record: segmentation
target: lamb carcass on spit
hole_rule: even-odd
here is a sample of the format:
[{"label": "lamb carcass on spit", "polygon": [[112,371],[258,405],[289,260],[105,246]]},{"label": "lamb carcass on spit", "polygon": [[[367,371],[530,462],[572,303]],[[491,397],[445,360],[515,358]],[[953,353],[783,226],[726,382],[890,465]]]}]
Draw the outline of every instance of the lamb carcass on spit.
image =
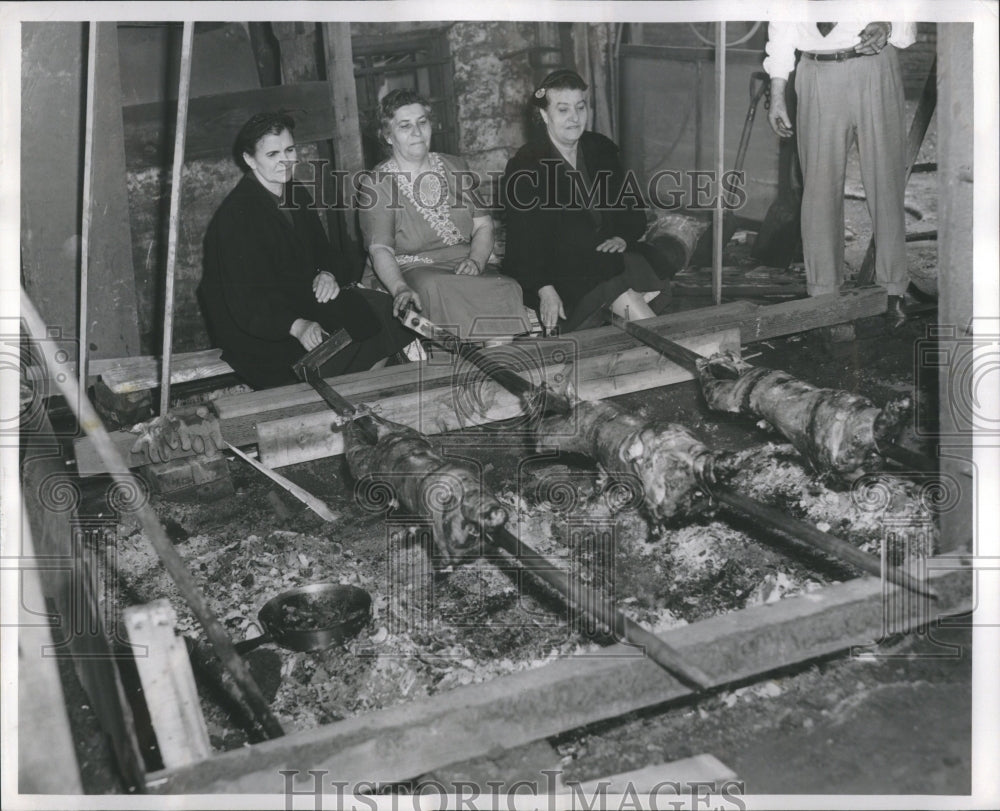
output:
[{"label": "lamb carcass on spit", "polygon": [[867,398],[841,390],[817,387],[782,371],[750,366],[732,353],[719,353],[710,358],[697,360],[697,373],[705,400],[712,410],[748,415],[765,421],[783,436],[820,472],[832,471],[847,476],[880,464],[879,445],[891,442],[897,437],[912,406],[911,398],[904,396],[889,401],[883,409]]},{"label": "lamb carcass on spit", "polygon": [[564,452],[580,453],[597,461],[609,475],[620,477],[634,476],[643,495],[643,503],[653,520],[663,521],[697,512],[707,503],[707,499],[699,499],[702,484],[712,484],[714,455],[688,429],[679,424],[646,420],[608,401],[576,401],[569,413],[550,414],[540,421],[536,436],[538,448],[555,446]]},{"label": "lamb carcass on spit", "polygon": [[481,474],[470,464],[443,457],[423,434],[406,426],[371,415],[365,417],[378,433],[374,445],[353,420],[345,424],[345,453],[351,474],[358,481],[369,479],[389,485],[396,500],[407,513],[430,520],[436,549],[446,566],[479,554],[483,532],[506,524],[507,511],[484,486]]}]

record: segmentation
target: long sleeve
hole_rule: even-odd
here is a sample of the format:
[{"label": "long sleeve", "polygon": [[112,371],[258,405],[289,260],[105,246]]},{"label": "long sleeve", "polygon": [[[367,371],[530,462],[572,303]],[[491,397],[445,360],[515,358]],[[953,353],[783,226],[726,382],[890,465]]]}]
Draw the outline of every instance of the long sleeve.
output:
[{"label": "long sleeve", "polygon": [[539,289],[556,281],[552,272],[560,265],[552,251],[558,243],[560,211],[542,206],[545,196],[543,170],[541,166],[518,162],[515,158],[507,163],[503,184],[503,197],[506,214],[506,250],[503,271],[518,281],[529,298],[537,296]]},{"label": "long sleeve", "polygon": [[916,40],[917,28],[915,22],[891,22],[892,30],[888,42],[894,46],[901,49],[906,48],[913,44]]},{"label": "long sleeve", "polygon": [[288,338],[290,327],[299,316],[292,305],[294,294],[290,287],[293,280],[282,276],[273,265],[274,257],[260,229],[254,227],[252,219],[242,218],[243,212],[235,212],[237,216],[222,216],[213,221],[206,245],[206,260],[214,265],[218,292],[234,323],[243,331],[257,338],[268,341],[280,341]]},{"label": "long sleeve", "polygon": [[768,39],[765,49],[767,54],[763,62],[763,68],[771,78],[778,79],[787,78],[795,66],[795,54],[797,43],[798,23],[772,21],[768,23]]}]

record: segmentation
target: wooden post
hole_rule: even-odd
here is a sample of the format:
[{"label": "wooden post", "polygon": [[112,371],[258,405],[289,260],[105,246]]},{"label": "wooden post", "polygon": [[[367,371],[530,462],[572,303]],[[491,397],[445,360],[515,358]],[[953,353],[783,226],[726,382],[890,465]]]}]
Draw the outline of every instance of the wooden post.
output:
[{"label": "wooden post", "polygon": [[[982,554],[976,543],[976,494],[980,475],[990,475],[988,466],[975,466],[978,455],[973,429],[978,424],[985,434],[995,430],[996,424],[989,419],[991,401],[996,402],[988,384],[981,387],[986,396],[980,407],[983,411],[973,410],[968,398],[974,345],[969,339],[977,333],[980,341],[996,341],[997,322],[984,319],[976,325],[974,301],[974,260],[986,261],[986,268],[980,268],[980,279],[989,278],[990,247],[976,256],[973,228],[989,230],[988,216],[978,223],[973,173],[976,132],[974,99],[989,98],[989,91],[976,97],[976,67],[981,54],[973,49],[973,23],[938,24],[937,90],[944,115],[938,117],[938,175],[939,259],[938,343],[921,354],[922,373],[931,366],[938,376],[941,473],[957,484],[959,499],[953,508],[940,513],[940,545],[943,553],[966,549]],[[988,369],[996,357],[995,350],[982,356],[976,381],[989,379]],[[979,312],[988,313],[994,301],[980,289],[981,300],[991,303]],[[943,362],[930,360],[932,347],[937,358],[948,358]],[[986,87],[996,87],[995,79],[986,79]],[[988,184],[992,179],[988,170],[983,173]]]},{"label": "wooden post", "polygon": [[715,53],[715,70],[718,107],[718,122],[716,152],[716,183],[718,192],[715,209],[713,213],[713,269],[712,278],[713,300],[715,305],[720,305],[722,297],[722,265],[723,253],[724,207],[722,191],[722,179],[725,169],[725,114],[726,92],[726,22],[721,20],[718,24]]},{"label": "wooden post", "polygon": [[89,246],[92,215],[92,177],[93,171],[95,84],[98,29],[97,23],[91,21],[88,25],[88,50],[83,183],[83,202],[80,249],[79,323],[78,330],[79,347],[78,368],[79,389],[78,396],[81,401],[87,394],[88,337],[87,333],[88,313]]},{"label": "wooden post", "polygon": [[[334,117],[334,160],[336,169],[348,173],[349,178],[364,169],[364,163],[354,71],[353,55],[349,23],[322,23],[327,78]],[[348,204],[344,212],[344,227],[346,236],[345,249],[349,246],[354,253],[360,251],[361,240],[351,200],[352,195],[349,190],[345,192]]]},{"label": "wooden post", "polygon": [[135,653],[135,661],[151,721],[165,768],[173,768],[195,763],[211,756],[212,752],[205,721],[201,712],[197,690],[186,647],[180,637],[175,634],[176,614],[166,597],[149,603],[125,608],[124,624]]},{"label": "wooden post", "polygon": [[172,348],[174,290],[174,282],[180,209],[180,200],[189,94],[194,22],[184,22],[182,45],[171,189],[166,270],[166,283],[164,299],[164,311],[160,416],[165,415],[169,409],[171,352]]},{"label": "wooden post", "polygon": [[[320,76],[318,56],[319,52],[318,44],[319,28],[317,23],[289,22],[272,21],[269,26],[278,42],[281,83],[286,86],[299,83],[319,82]],[[325,215],[329,240],[334,251],[349,258],[352,267],[344,270],[344,276],[338,275],[340,282],[359,280],[361,275],[360,256],[356,254],[350,255],[349,246],[344,244],[346,236],[344,213],[337,205],[338,195],[346,195],[332,173],[335,155],[330,141],[331,133],[328,129],[324,137],[316,141],[316,149],[321,162],[322,186],[320,192],[327,204]],[[324,97],[329,99],[329,90],[324,88]]]}]

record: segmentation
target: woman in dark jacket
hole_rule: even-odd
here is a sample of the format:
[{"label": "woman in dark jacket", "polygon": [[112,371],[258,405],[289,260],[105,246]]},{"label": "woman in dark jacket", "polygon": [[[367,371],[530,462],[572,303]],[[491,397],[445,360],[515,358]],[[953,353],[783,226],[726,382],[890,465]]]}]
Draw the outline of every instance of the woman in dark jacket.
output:
[{"label": "woman in dark jacket", "polygon": [[538,138],[522,147],[507,164],[503,187],[507,224],[504,271],[521,283],[527,305],[538,308],[542,325],[549,329],[559,325],[564,332],[600,324],[607,306],[622,316],[634,319],[654,316],[640,292],[659,291],[664,285],[644,258],[633,250],[647,227],[638,188],[626,184],[617,146],[607,137],[586,130],[588,108],[585,93],[587,86],[575,71],[559,70],[546,77],[531,99],[545,128]]},{"label": "woman in dark jacket", "polygon": [[345,328],[353,340],[320,369],[325,376],[365,370],[409,344],[413,338],[392,316],[390,296],[361,288],[341,289],[336,275],[349,270],[346,261],[332,250],[306,188],[292,182],[292,170],[297,158],[293,136],[294,122],[284,113],[259,113],[241,128],[234,145],[234,158],[246,174],[215,212],[205,237],[203,275],[199,291],[215,344],[223,350],[222,356],[244,380],[257,389],[297,382],[291,365],[337,330]]}]

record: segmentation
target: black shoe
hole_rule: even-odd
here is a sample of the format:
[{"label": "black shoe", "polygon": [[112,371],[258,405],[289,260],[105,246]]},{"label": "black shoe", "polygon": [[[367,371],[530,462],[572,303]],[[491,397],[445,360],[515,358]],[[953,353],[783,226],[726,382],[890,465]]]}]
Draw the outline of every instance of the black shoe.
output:
[{"label": "black shoe", "polygon": [[897,329],[906,322],[908,317],[905,311],[903,296],[891,295],[888,298],[888,304],[885,316],[886,322],[890,329]]}]

